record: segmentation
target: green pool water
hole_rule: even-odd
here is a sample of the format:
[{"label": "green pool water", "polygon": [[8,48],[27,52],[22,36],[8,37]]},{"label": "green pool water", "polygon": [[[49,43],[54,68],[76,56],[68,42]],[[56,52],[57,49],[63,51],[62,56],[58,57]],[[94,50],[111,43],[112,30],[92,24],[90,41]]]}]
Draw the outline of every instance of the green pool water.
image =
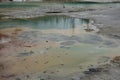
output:
[{"label": "green pool water", "polygon": [[88,24],[90,20],[88,19],[84,19],[74,18],[66,16],[58,16],[52,15],[54,16],[45,16],[37,18],[27,19],[12,19],[0,20],[0,28],[6,28],[21,27],[27,27],[37,29],[68,29],[75,28],[84,24]]}]

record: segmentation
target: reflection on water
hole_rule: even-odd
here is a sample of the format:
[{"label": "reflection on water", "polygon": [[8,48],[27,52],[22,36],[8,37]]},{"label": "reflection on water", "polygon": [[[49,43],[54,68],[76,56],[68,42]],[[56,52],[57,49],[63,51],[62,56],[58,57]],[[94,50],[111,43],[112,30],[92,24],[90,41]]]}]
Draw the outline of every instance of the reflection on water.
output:
[{"label": "reflection on water", "polygon": [[82,25],[87,24],[90,22],[89,19],[83,19],[73,18],[65,16],[43,16],[45,17],[41,17],[32,19],[14,19],[10,20],[12,19],[5,20],[1,20],[0,22],[0,26],[1,24],[0,28],[4,28],[17,27],[26,27],[38,29],[68,29],[73,28],[73,29],[77,27]]}]

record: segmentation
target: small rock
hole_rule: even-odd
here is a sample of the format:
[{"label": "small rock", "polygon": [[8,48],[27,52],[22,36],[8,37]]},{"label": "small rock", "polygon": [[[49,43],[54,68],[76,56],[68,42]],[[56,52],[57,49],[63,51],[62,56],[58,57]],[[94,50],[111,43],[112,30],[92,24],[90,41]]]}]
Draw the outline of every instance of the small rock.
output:
[{"label": "small rock", "polygon": [[16,78],[15,80],[22,80],[20,78]]}]

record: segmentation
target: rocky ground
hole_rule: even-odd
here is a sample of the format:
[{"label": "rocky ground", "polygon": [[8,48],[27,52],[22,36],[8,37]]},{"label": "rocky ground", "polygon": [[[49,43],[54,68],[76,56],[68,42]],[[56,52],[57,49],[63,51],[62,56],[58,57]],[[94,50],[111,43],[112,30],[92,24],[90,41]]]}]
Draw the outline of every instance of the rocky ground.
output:
[{"label": "rocky ground", "polygon": [[74,76],[71,80],[119,80],[120,79],[119,75],[120,75],[119,71],[120,73],[120,57],[118,56],[117,56],[111,60],[108,64],[100,65],[96,67],[90,68],[86,71],[82,72],[84,73],[83,76],[78,77],[77,75],[77,78],[75,74],[75,78]]}]

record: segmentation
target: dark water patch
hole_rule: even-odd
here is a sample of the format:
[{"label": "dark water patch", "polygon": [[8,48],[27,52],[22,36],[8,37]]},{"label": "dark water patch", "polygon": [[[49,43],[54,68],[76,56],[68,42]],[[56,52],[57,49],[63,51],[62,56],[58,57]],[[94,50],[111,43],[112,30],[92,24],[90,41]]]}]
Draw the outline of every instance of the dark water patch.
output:
[{"label": "dark water patch", "polygon": [[63,15],[60,16],[55,15],[51,16],[45,16],[37,18],[27,19],[8,19],[0,21],[0,26],[1,24],[0,28],[5,28],[16,27],[20,26],[21,27],[26,27],[38,29],[72,29],[70,28],[74,29],[79,26],[84,24],[88,24],[88,21],[85,19],[74,18],[66,16],[61,16]]}]

